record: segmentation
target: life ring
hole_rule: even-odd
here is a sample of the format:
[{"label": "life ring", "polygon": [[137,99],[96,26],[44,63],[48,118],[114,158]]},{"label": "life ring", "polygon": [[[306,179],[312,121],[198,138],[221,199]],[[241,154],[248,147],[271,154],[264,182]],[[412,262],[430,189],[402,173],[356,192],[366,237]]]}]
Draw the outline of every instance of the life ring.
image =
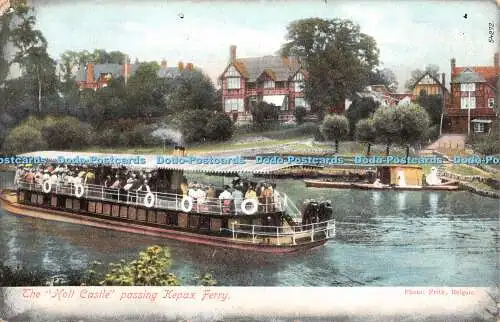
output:
[{"label": "life ring", "polygon": [[[193,206],[193,198],[188,196],[185,196],[181,201],[180,208],[181,206],[182,211],[186,212],[190,212],[192,210]],[[187,206],[186,204],[187,201]]]},{"label": "life ring", "polygon": [[145,195],[144,200],[144,204],[147,208],[151,208],[155,203],[155,197],[153,193],[149,192]]},{"label": "life ring", "polygon": [[[242,202],[241,206],[241,209],[244,214],[248,215],[252,215],[256,213],[258,209],[258,202],[254,199],[246,199]],[[250,204],[250,209],[247,209],[247,205]]]},{"label": "life ring", "polygon": [[81,198],[84,194],[84,189],[83,185],[79,184],[75,184],[75,195],[77,198]]},{"label": "life ring", "polygon": [[51,184],[50,180],[45,180],[47,181],[44,181],[42,189],[44,193],[50,193],[51,191],[52,184]]}]

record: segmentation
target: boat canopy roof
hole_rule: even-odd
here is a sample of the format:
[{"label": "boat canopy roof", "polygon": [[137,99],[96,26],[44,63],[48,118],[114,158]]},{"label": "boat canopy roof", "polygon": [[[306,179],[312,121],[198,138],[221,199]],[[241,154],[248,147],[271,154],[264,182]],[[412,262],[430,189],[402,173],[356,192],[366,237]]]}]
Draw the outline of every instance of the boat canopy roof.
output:
[{"label": "boat canopy roof", "polygon": [[[127,154],[98,153],[88,152],[40,151],[18,155],[21,157],[43,158],[49,163],[56,163],[60,165],[85,166],[93,167],[104,166],[109,166],[118,168],[123,166],[129,169],[146,170],[162,169],[169,170],[177,170],[189,172],[220,173],[242,173],[265,174],[272,173],[282,169],[298,166],[298,164],[292,164],[288,163],[282,164],[266,164],[258,163],[254,160],[242,159],[245,163],[217,164],[178,163],[176,164],[172,163],[168,164],[158,162],[158,157],[166,157],[175,158],[175,155],[149,155]],[[137,160],[140,158],[144,159],[144,163],[135,162],[115,164],[108,161],[104,164],[96,162],[77,163],[75,162],[58,162],[62,159],[69,160],[91,160],[92,158],[105,160],[105,158],[112,159],[118,159]],[[190,156],[178,156],[189,160]],[[198,157],[203,158],[211,159],[209,157]]]}]

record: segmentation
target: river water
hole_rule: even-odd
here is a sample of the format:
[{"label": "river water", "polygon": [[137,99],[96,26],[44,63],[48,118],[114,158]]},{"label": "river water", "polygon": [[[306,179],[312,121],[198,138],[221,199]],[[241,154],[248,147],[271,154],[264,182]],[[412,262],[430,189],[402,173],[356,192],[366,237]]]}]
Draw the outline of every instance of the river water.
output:
[{"label": "river water", "polygon": [[169,246],[174,261],[171,270],[188,284],[192,283],[192,275],[211,271],[220,286],[474,286],[492,286],[497,280],[498,223],[499,201],[463,192],[394,192],[308,188],[299,180],[278,180],[278,189],[285,192],[299,204],[306,198],[327,199],[332,201],[337,222],[337,236],[323,247],[292,255],[274,255],[247,253],[233,250],[219,249],[156,238],[89,227],[16,216],[0,211],[0,259],[8,264],[58,273],[73,270],[84,270],[89,262],[97,260],[107,263],[123,259],[131,259],[141,250],[153,244]]}]

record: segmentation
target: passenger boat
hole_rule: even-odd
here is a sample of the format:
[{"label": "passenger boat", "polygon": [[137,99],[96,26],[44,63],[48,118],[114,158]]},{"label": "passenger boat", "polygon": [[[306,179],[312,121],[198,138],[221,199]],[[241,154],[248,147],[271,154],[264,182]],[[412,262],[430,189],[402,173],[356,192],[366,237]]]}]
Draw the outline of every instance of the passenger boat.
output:
[{"label": "passenger boat", "polygon": [[[208,173],[223,176],[233,173],[270,173],[291,165],[262,165],[249,160],[242,164],[198,164],[184,163],[158,164],[158,155],[143,156],[144,162],[119,167],[123,170],[146,171],[155,171],[169,186],[161,191],[138,192],[113,189],[101,184],[84,184],[80,182],[54,182],[47,179],[39,183],[17,178],[17,191],[3,191],[0,198],[3,209],[14,214],[99,227],[115,230],[163,237],[198,244],[251,251],[273,253],[289,253],[320,246],[335,236],[335,222],[331,205],[327,202],[311,202],[305,206],[309,210],[304,213],[300,212],[287,195],[281,192],[273,198],[270,203],[252,199],[243,199],[240,209],[236,209],[224,200],[218,199],[206,199],[198,203],[193,198],[182,193],[179,188],[185,172]],[[42,157],[55,165],[61,156],[67,160],[118,157],[104,154],[48,151],[43,151],[21,155],[28,157]],[[97,177],[116,167],[105,165],[93,167]],[[183,159],[189,159],[183,148],[177,148],[175,155]],[[123,159],[138,157],[129,155],[117,155]]]},{"label": "passenger boat", "polygon": [[307,187],[336,188],[345,188],[350,189],[352,188],[366,190],[385,190],[408,191],[452,191],[459,190],[458,181],[443,181],[437,177],[437,168],[432,168],[430,173],[426,178],[426,185],[422,185],[423,179],[423,170],[421,166],[407,165],[389,165],[377,167],[376,176],[377,178],[374,183],[360,182],[346,182],[338,181],[338,182],[322,180],[304,180]]}]

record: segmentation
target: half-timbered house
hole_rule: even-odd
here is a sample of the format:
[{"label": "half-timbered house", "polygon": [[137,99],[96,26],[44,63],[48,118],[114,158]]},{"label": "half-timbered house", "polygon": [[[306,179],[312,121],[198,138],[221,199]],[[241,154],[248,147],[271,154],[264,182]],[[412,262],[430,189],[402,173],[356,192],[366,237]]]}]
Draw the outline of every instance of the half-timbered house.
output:
[{"label": "half-timbered house", "polygon": [[498,52],[494,57],[494,66],[490,66],[456,67],[456,63],[455,59],[451,59],[451,102],[446,108],[446,114],[445,131],[451,133],[484,133],[488,132],[493,122],[498,121],[498,115],[495,107],[497,103],[497,85],[500,70],[498,59]]},{"label": "half-timbered house", "polygon": [[226,114],[230,116],[234,122],[246,122],[251,121],[251,105],[260,102],[264,102],[275,105],[280,111],[280,120],[285,121],[293,119],[294,109],[300,105],[310,111],[310,106],[304,98],[303,88],[307,73],[294,58],[275,56],[269,56],[249,58],[236,58],[236,46],[232,45],[230,49],[230,57],[229,62],[219,79],[222,90],[223,107]]}]

